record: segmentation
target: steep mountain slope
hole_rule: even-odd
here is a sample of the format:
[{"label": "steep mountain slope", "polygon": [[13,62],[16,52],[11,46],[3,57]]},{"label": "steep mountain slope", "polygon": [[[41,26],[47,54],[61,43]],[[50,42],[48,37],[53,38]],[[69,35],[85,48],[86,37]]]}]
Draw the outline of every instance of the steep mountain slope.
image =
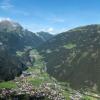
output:
[{"label": "steep mountain slope", "polygon": [[41,37],[42,40],[44,40],[44,42],[52,38],[54,35],[50,34],[51,33],[40,31],[42,32],[37,32],[37,34],[40,38]]},{"label": "steep mountain slope", "polygon": [[21,64],[21,60],[20,62],[17,57],[10,55],[4,47],[0,46],[0,81],[7,80],[5,81],[9,80],[14,79],[14,77],[19,75],[23,72],[21,71],[24,70],[27,68],[22,62]]},{"label": "steep mountain slope", "polygon": [[38,49],[40,53],[41,54],[42,54],[47,65],[47,70],[49,74],[57,78],[58,80],[68,82],[74,88],[78,89],[85,88],[89,88],[95,90],[99,90],[100,92],[100,25],[87,25],[89,26],[80,27],[76,28],[60,34],[50,40],[43,45]]},{"label": "steep mountain slope", "polygon": [[22,50],[28,47],[34,48],[38,46],[44,42],[41,38],[36,35],[36,34],[24,29],[21,25],[12,21],[4,20],[5,21],[1,21],[0,24],[0,42],[3,46],[4,44],[6,48],[12,53],[12,52],[16,52],[18,50]]},{"label": "steep mountain slope", "polygon": [[26,69],[26,66],[23,64],[27,64],[22,62],[26,62],[21,59],[19,60],[18,56],[17,58],[16,56],[16,52],[21,50],[25,52],[24,49],[29,47],[33,48],[41,44],[42,43],[43,43],[42,39],[35,35],[35,33],[33,33],[27,30],[23,29],[23,27],[19,24],[12,21],[4,20],[0,22],[0,80],[8,80],[12,79],[16,76],[22,73],[22,70]]},{"label": "steep mountain slope", "polygon": [[25,29],[19,24],[15,22],[7,20],[2,20],[4,21],[0,21],[0,80],[7,80],[12,79],[16,76],[20,74],[25,68],[26,70],[26,66],[24,65],[31,65],[31,60],[29,59],[34,59],[29,57],[29,52],[31,48],[35,48],[42,44],[48,37],[49,39],[49,34],[48,32],[48,36],[44,37],[44,33],[42,37],[42,34],[40,35],[38,35]]}]

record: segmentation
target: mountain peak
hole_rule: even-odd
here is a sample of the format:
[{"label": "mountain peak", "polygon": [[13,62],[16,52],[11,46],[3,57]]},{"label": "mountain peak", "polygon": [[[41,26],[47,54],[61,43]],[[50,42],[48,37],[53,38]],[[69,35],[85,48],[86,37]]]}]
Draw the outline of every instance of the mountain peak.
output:
[{"label": "mountain peak", "polygon": [[0,31],[6,30],[7,31],[13,31],[17,29],[22,29],[22,26],[18,23],[11,20],[6,19],[1,21],[0,22]]}]

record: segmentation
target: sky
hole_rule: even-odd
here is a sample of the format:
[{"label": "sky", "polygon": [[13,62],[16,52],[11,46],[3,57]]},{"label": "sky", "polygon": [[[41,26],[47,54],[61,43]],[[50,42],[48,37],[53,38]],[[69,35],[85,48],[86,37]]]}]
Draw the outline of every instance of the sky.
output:
[{"label": "sky", "polygon": [[100,24],[100,0],[0,0],[0,20],[9,19],[17,22],[21,24],[23,27],[28,29],[29,30],[34,32],[45,31],[53,33],[53,34],[62,32],[76,27],[81,26],[93,24]]}]

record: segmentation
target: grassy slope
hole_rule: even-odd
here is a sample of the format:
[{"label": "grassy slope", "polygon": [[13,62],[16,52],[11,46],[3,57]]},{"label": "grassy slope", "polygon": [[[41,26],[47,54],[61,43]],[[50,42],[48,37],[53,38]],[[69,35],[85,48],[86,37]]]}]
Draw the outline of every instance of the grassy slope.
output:
[{"label": "grassy slope", "polygon": [[17,88],[17,87],[16,83],[12,82],[13,81],[10,81],[6,82],[1,82],[0,85],[0,89],[5,88]]}]

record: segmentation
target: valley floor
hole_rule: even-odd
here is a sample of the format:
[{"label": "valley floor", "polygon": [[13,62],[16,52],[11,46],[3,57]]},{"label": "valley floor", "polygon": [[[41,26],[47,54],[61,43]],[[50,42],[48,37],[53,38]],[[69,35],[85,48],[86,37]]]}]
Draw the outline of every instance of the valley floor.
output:
[{"label": "valley floor", "polygon": [[66,83],[62,82],[59,82],[54,78],[47,74],[47,73],[44,67],[46,67],[44,63],[41,59],[41,57],[36,51],[32,51],[33,55],[34,55],[35,52],[35,58],[36,60],[33,66],[28,68],[26,71],[24,71],[20,77],[16,77],[15,79],[11,81],[5,82],[0,83],[0,96],[2,100],[100,100],[100,96],[96,94],[90,93],[91,94],[87,93],[83,94],[84,93],[80,93],[80,91],[73,90],[69,87],[66,87]]},{"label": "valley floor", "polygon": [[[73,90],[65,91],[64,87],[65,89],[63,82],[62,85],[57,83],[60,83],[58,82],[53,78],[51,80],[49,76],[47,73],[43,72],[41,73],[43,74],[40,74],[40,70],[38,69],[29,68],[29,69],[23,73],[20,77],[16,77],[15,80],[8,82],[0,83],[1,89],[0,89],[1,91],[0,92],[1,98],[5,98],[5,100],[11,100],[11,98],[24,98],[22,99],[17,99],[20,100],[30,100],[32,99],[28,99],[31,98],[35,98],[33,99],[32,100],[100,100],[99,99],[100,97],[98,95],[94,94],[90,95],[92,94],[84,94],[84,95],[77,91]],[[28,75],[26,75],[25,72],[28,74],[29,72],[30,74]],[[33,71],[33,70],[38,70],[34,72]],[[35,99],[36,97],[38,99]]]}]

